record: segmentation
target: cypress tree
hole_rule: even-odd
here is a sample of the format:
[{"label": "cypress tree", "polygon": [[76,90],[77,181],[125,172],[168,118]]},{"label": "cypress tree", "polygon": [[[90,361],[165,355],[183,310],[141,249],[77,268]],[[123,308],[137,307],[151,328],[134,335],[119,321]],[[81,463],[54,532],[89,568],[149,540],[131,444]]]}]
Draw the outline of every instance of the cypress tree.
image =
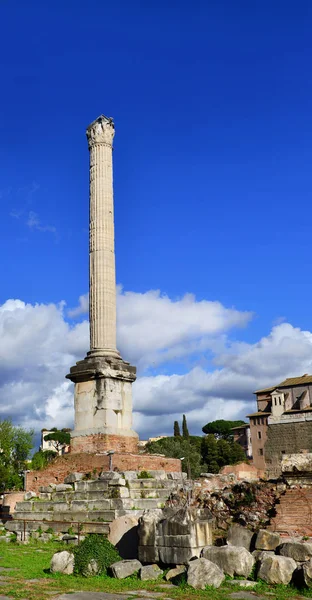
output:
[{"label": "cypress tree", "polygon": [[180,428],[178,421],[174,421],[174,437],[181,437]]},{"label": "cypress tree", "polygon": [[182,434],[183,438],[189,439],[189,433],[187,423],[186,417],[183,413],[182,430]]}]

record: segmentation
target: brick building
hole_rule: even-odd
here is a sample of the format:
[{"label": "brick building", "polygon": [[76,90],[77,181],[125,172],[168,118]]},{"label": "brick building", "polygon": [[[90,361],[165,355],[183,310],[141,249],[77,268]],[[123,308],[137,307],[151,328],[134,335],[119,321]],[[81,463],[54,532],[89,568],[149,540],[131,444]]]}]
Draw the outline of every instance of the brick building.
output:
[{"label": "brick building", "polygon": [[232,428],[234,442],[238,443],[244,451],[248,459],[252,458],[252,448],[251,439],[250,424],[244,424],[239,426]]},{"label": "brick building", "polygon": [[257,403],[257,411],[249,415],[251,439],[253,456],[253,462],[256,468],[265,470],[269,477],[278,477],[280,473],[280,462],[283,454],[299,453],[303,451],[312,451],[312,375],[306,374],[300,377],[289,378],[274,386],[256,391]]}]

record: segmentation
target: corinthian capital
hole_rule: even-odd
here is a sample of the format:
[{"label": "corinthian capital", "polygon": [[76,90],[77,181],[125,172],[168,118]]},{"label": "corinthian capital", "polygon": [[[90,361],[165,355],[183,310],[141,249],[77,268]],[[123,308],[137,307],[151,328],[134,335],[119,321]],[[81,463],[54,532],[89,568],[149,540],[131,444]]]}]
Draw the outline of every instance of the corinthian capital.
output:
[{"label": "corinthian capital", "polygon": [[115,132],[113,119],[107,117],[101,114],[98,118],[89,125],[86,131],[88,142],[89,149],[96,144],[103,144],[112,146],[114,136]]}]

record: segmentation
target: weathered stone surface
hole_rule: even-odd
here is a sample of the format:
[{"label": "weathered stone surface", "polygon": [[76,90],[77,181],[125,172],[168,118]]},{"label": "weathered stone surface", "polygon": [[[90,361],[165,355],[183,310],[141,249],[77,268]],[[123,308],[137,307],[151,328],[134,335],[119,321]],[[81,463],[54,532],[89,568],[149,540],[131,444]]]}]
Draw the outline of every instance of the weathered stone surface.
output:
[{"label": "weathered stone surface", "polygon": [[267,556],[261,561],[259,570],[258,575],[258,579],[261,579],[270,584],[281,584],[288,585],[292,578],[294,572],[297,566],[295,561],[291,558],[280,556],[273,555],[271,556]]},{"label": "weathered stone surface", "polygon": [[91,559],[87,566],[86,570],[83,574],[85,575],[83,576],[91,576],[98,575],[100,572],[100,568],[97,561],[95,559]]},{"label": "weathered stone surface", "polygon": [[255,550],[252,553],[252,554],[256,561],[261,561],[266,556],[274,555],[274,551]]},{"label": "weathered stone surface", "polygon": [[154,546],[139,546],[138,549],[138,556],[139,560],[143,563],[152,563],[159,562],[159,551],[157,546],[153,545]]},{"label": "weathered stone surface", "polygon": [[163,571],[159,568],[157,564],[153,564],[151,565],[142,566],[142,567],[140,571],[140,579],[143,581],[153,580],[158,579],[159,576],[163,574]]},{"label": "weathered stone surface", "polygon": [[56,487],[56,484],[50,483],[49,485],[43,486],[39,486],[39,492],[44,493],[50,493],[54,491]]},{"label": "weathered stone surface", "polygon": [[163,512],[160,508],[144,512],[142,516],[139,520],[139,530],[138,528],[139,542],[140,546],[154,546],[156,543],[156,528],[157,524],[163,516]]},{"label": "weathered stone surface", "polygon": [[206,586],[211,586],[217,588],[221,585],[225,578],[224,574],[220,568],[214,563],[204,558],[200,558],[194,560],[189,563],[189,567],[187,577],[187,584],[196,589],[205,589]]},{"label": "weathered stone surface", "polygon": [[118,472],[112,471],[104,471],[100,473],[99,478],[101,480],[116,480],[120,478],[121,476],[122,475]]},{"label": "weathered stone surface", "polygon": [[225,573],[232,577],[235,576],[240,576],[249,577],[256,559],[243,547],[231,546],[223,546],[219,547],[213,546],[208,546],[203,549],[202,556],[218,565]]},{"label": "weathered stone surface", "polygon": [[51,560],[50,567],[50,571],[53,573],[59,572],[61,573],[70,575],[73,574],[74,566],[74,555],[67,551],[62,551],[54,554]]},{"label": "weathered stone surface", "polygon": [[178,565],[174,568],[169,570],[164,578],[168,581],[186,572],[186,566],[184,565]]},{"label": "weathered stone surface", "polygon": [[240,580],[235,579],[227,581],[228,584],[231,585],[244,588],[250,588],[250,589],[254,588],[257,584],[257,582],[256,581],[244,580]]},{"label": "weathered stone surface", "polygon": [[304,562],[309,560],[312,556],[312,544],[308,543],[292,542],[284,542],[279,549],[279,554],[283,556],[291,558],[298,562]]},{"label": "weathered stone surface", "polygon": [[24,498],[25,501],[29,501],[31,499],[36,497],[36,493],[32,491],[29,491],[25,493]]},{"label": "weathered stone surface", "polygon": [[114,577],[119,579],[123,579],[130,576],[135,573],[139,571],[142,567],[142,565],[140,561],[136,559],[132,560],[125,560],[115,563],[111,565],[111,570]]},{"label": "weathered stone surface", "polygon": [[302,565],[302,574],[303,580],[305,584],[307,587],[311,587],[312,585],[312,559],[310,559],[310,560]]},{"label": "weathered stone surface", "polygon": [[183,480],[187,478],[187,474],[184,472],[168,472],[167,474],[167,478],[170,480],[179,480],[177,481]]},{"label": "weathered stone surface", "polygon": [[73,489],[72,485],[63,483],[65,484],[57,484],[55,490],[57,492],[59,492],[72,491]]},{"label": "weathered stone surface", "polygon": [[254,537],[254,533],[245,527],[243,527],[238,524],[232,524],[229,529],[227,539],[227,544],[234,546],[243,547],[250,551],[253,537]]},{"label": "weathered stone surface", "polygon": [[74,472],[75,473],[71,473],[64,478],[64,483],[67,484],[71,484],[80,481],[84,478],[84,473]]},{"label": "weathered stone surface", "polygon": [[138,544],[139,540],[138,535],[138,517],[126,515],[117,518],[109,524],[109,532],[108,539],[117,549],[120,555],[124,559],[138,559]]},{"label": "weathered stone surface", "polygon": [[260,529],[257,535],[255,543],[255,548],[259,550],[275,550],[280,543],[280,538],[279,534],[268,531],[269,530]]}]

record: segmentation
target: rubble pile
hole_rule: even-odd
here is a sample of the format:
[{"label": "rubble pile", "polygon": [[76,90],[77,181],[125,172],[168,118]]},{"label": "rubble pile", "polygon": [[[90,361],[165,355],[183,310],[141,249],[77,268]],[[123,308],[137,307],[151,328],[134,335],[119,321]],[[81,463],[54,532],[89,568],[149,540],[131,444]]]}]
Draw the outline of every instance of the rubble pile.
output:
[{"label": "rubble pile", "polygon": [[282,483],[260,481],[256,482],[238,481],[233,474],[219,476],[206,474],[194,483],[191,491],[185,486],[167,501],[167,506],[173,506],[186,503],[195,508],[208,509],[214,517],[217,529],[226,531],[233,521],[247,527],[256,532],[259,528],[267,526],[276,513],[275,506],[286,490],[286,485]]}]

